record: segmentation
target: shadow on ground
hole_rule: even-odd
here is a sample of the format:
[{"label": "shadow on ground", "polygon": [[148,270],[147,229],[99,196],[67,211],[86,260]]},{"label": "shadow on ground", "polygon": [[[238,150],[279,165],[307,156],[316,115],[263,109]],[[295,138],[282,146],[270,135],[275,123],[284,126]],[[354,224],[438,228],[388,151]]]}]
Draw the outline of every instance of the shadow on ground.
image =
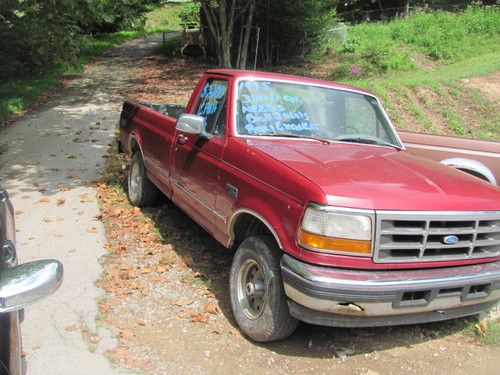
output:
[{"label": "shadow on ground", "polygon": [[[331,358],[333,350],[353,350],[357,354],[369,353],[394,348],[407,348],[441,337],[451,335],[462,330],[471,323],[473,318],[417,325],[371,328],[341,328],[317,326],[304,323],[300,323],[296,331],[291,337],[279,342],[263,344],[255,344],[270,351],[289,356],[320,358]],[[143,213],[152,218],[161,235],[163,243],[172,245],[175,252],[193,271],[200,274],[204,284],[214,294],[225,317],[232,326],[237,328],[231,309],[228,290],[229,278],[229,271],[234,251],[226,249],[215,240],[201,227],[165,197],[162,208],[143,209]]]}]

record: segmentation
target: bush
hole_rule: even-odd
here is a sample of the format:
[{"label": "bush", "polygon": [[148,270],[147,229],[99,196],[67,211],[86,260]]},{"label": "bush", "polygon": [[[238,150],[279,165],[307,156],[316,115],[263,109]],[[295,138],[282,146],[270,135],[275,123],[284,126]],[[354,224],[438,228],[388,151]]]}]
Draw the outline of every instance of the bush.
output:
[{"label": "bush", "polygon": [[2,0],[0,4],[0,80],[10,80],[35,75],[48,68],[77,65],[81,44],[81,34],[91,31],[114,31],[126,28],[140,28],[143,23],[142,13],[144,8],[141,0],[114,0],[92,1],[60,0],[40,1]]}]

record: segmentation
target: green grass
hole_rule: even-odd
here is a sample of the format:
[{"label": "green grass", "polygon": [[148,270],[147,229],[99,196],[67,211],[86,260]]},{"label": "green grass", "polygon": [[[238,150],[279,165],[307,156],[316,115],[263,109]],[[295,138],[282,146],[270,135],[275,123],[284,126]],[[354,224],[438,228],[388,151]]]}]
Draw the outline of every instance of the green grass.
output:
[{"label": "green grass", "polygon": [[[368,76],[358,77],[348,76],[337,81],[359,87],[366,88],[378,95],[382,99],[397,127],[410,130],[446,134],[489,140],[500,141],[500,114],[497,106],[487,99],[481,91],[467,85],[462,81],[466,78],[483,76],[500,71],[500,52],[478,51],[477,55],[457,62],[438,65],[432,69],[423,69],[416,67],[410,70],[402,71],[389,71]],[[429,118],[429,113],[434,113],[436,117],[441,119],[443,123],[440,129]],[[418,93],[422,90],[432,94],[433,100],[426,96]],[[412,119],[409,123],[403,117]],[[474,116],[469,115],[474,112]]]},{"label": "green grass", "polygon": [[27,108],[28,105],[36,100],[40,95],[53,89],[60,83],[59,78],[60,72],[55,69],[46,72],[39,77],[35,78],[11,81],[0,84],[0,125],[13,114],[21,111]]},{"label": "green grass", "polygon": [[191,2],[179,3],[168,2],[168,3],[160,7],[154,7],[147,15],[145,30],[149,33],[164,32],[181,31],[182,29],[181,23],[183,22],[181,19],[181,14],[192,4]]},{"label": "green grass", "polygon": [[491,322],[489,323],[488,324],[488,330],[482,339],[483,342],[488,345],[500,347],[500,324],[498,323]]},{"label": "green grass", "polygon": [[459,13],[438,12],[432,13],[418,12],[408,19],[398,19],[385,23],[364,23],[348,27],[348,42],[344,45],[339,45],[332,41],[327,41],[321,47],[335,50],[338,63],[331,73],[331,79],[346,79],[358,77],[367,77],[393,71],[412,71],[416,68],[424,66],[428,67],[452,64],[480,56],[493,53],[497,54],[500,50],[500,12],[497,8],[489,9],[474,7],[469,7],[465,12]]}]

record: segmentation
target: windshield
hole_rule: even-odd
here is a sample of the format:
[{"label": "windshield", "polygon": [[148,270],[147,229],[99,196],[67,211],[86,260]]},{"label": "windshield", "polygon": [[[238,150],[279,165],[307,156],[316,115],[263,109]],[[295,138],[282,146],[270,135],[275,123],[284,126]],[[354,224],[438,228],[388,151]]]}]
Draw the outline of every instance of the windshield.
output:
[{"label": "windshield", "polygon": [[269,81],[240,81],[238,87],[237,112],[237,132],[241,135],[266,136],[281,136],[322,139],[333,141],[338,141],[400,146],[396,136],[383,113],[377,100],[372,96],[359,93],[309,85]]}]

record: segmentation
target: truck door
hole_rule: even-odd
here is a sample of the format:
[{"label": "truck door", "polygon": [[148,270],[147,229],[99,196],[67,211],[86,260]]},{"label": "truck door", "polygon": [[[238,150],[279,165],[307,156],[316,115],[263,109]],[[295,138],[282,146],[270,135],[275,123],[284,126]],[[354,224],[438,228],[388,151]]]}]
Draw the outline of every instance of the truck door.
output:
[{"label": "truck door", "polygon": [[223,216],[214,209],[217,195],[221,194],[221,189],[218,183],[218,175],[226,139],[225,134],[227,118],[227,111],[228,81],[220,78],[208,78],[201,90],[193,113],[205,117],[206,132],[211,135],[210,140],[206,137],[177,131],[176,135],[173,155],[171,179],[173,191],[173,200],[208,230],[213,232],[217,225],[216,220],[222,220]]}]

